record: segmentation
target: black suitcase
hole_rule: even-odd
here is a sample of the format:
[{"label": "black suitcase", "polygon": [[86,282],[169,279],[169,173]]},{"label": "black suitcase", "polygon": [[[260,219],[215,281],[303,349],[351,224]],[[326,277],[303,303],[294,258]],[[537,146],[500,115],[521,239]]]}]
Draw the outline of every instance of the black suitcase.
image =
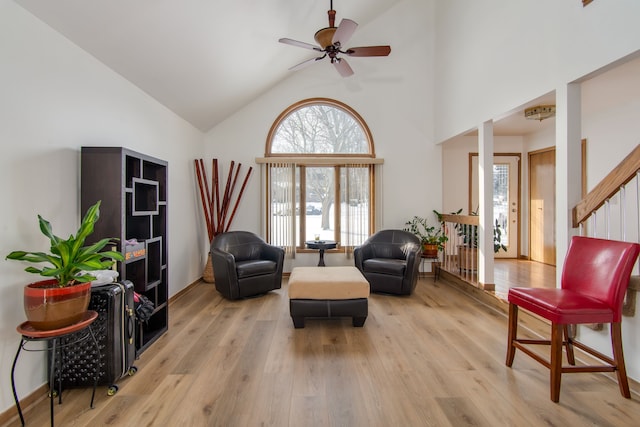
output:
[{"label": "black suitcase", "polygon": [[120,282],[98,285],[92,287],[89,309],[98,312],[98,317],[91,326],[93,332],[98,343],[100,354],[96,354],[95,346],[91,339],[78,341],[78,337],[70,336],[61,341],[58,347],[56,358],[60,363],[56,377],[56,388],[59,392],[68,387],[93,386],[94,382],[95,360],[99,357],[98,384],[108,386],[107,394],[112,395],[118,391],[117,381],[127,375],[133,375],[137,370],[134,364],[136,355],[135,340],[136,323],[134,301],[134,286],[131,281],[125,280]]}]

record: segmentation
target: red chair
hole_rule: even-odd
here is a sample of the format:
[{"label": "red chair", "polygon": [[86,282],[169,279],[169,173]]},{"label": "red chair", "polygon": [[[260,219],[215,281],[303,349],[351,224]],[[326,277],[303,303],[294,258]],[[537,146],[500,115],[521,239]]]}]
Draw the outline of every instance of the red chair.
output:
[{"label": "red chair", "polygon": [[[622,304],[633,267],[640,252],[640,244],[584,237],[572,237],[565,260],[561,280],[561,288],[548,289],[540,288],[511,288],[508,293],[509,309],[509,323],[506,365],[511,368],[517,348],[550,369],[550,396],[552,401],[559,402],[561,373],[590,372],[616,372],[621,393],[625,398],[631,398],[625,368],[621,332]],[[610,323],[613,358],[608,357],[569,336],[568,324]],[[551,340],[517,339],[517,332],[519,307],[551,321]],[[607,364],[592,366],[575,366],[574,346]],[[532,350],[531,345],[551,345],[550,360],[544,358]],[[566,349],[567,361],[570,366],[563,365],[563,344]]]}]

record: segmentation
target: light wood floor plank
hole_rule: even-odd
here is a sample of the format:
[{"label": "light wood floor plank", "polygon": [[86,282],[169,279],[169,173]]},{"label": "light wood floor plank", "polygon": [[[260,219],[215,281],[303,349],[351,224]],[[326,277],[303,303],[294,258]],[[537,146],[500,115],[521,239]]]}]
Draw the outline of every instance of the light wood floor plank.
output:
[{"label": "light wood floor plank", "polygon": [[[609,374],[585,374],[563,375],[560,404],[549,401],[549,371],[518,351],[512,369],[505,366],[507,322],[503,311],[488,307],[441,280],[435,283],[431,278],[421,278],[415,293],[408,297],[370,295],[368,318],[363,328],[353,328],[350,319],[308,319],[304,329],[294,329],[289,314],[286,278],[281,289],[259,298],[236,301],[223,300],[212,284],[199,283],[170,304],[170,330],[137,359],[138,374],[119,380],[120,391],[113,397],[106,396],[106,386],[99,387],[94,409],[89,409],[90,388],[65,390],[62,405],[55,405],[56,425],[67,426],[283,426],[481,426],[514,425],[527,427],[573,425],[629,426],[640,420],[640,398],[634,392],[631,400],[624,399]],[[25,411],[27,425],[48,425],[48,399],[44,400]],[[535,321],[523,317],[523,323],[535,328]],[[524,327],[520,334],[534,336]],[[8,426],[19,425],[16,417]]]}]

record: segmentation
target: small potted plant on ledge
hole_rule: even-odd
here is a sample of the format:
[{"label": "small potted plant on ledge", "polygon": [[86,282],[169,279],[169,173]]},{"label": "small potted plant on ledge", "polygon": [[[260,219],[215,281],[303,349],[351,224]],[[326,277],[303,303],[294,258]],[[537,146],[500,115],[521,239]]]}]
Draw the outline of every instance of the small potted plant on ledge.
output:
[{"label": "small potted plant on ledge", "polygon": [[442,251],[444,249],[444,245],[448,239],[446,235],[441,228],[429,224],[427,219],[419,216],[414,216],[412,219],[406,222],[404,230],[412,233],[419,238],[423,247],[423,256],[426,258],[438,258],[438,251]]},{"label": "small potted plant on ledge", "polygon": [[88,209],[75,236],[71,235],[66,240],[54,235],[50,223],[38,214],[40,230],[51,241],[50,253],[40,252],[13,251],[5,258],[38,264],[47,263],[51,265],[38,268],[31,265],[24,270],[42,276],[47,279],[26,285],[24,289],[24,303],[25,313],[30,323],[35,329],[48,330],[66,327],[81,320],[88,307],[90,296],[91,281],[96,278],[87,272],[108,269],[116,261],[124,261],[123,255],[117,251],[101,250],[118,239],[105,238],[89,246],[84,246],[85,239],[94,232],[94,223],[99,219],[100,201]]}]

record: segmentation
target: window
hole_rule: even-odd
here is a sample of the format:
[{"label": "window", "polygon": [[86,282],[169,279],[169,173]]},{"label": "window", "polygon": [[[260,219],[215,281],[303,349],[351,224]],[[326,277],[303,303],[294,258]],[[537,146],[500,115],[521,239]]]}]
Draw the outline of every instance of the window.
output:
[{"label": "window", "polygon": [[304,249],[304,242],[318,236],[323,240],[334,240],[340,242],[340,247],[348,251],[361,243],[372,233],[374,224],[374,185],[375,165],[382,161],[375,158],[372,139],[368,128],[360,116],[348,106],[337,101],[323,98],[314,98],[297,103],[285,110],[275,121],[268,136],[264,159],[257,160],[264,164],[263,175],[265,183],[266,233],[270,243],[288,248],[290,253],[295,254],[295,249]]}]

